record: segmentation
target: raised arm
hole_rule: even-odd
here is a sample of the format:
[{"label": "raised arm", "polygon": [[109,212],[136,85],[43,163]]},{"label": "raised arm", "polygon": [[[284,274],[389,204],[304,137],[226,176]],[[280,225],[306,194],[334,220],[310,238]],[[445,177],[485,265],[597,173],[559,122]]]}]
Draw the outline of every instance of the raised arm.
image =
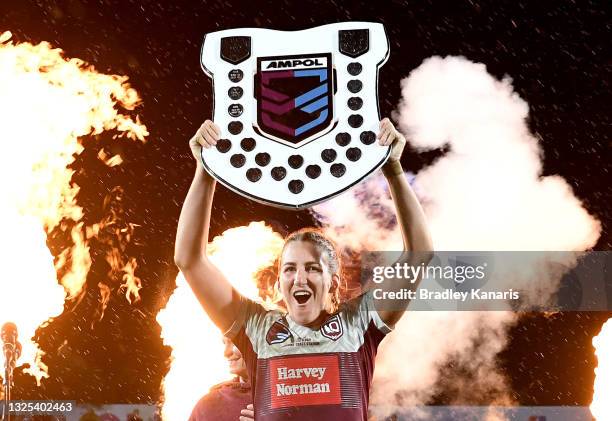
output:
[{"label": "raised arm", "polygon": [[[428,263],[432,256],[433,250],[433,245],[423,211],[412,189],[406,179],[400,162],[400,158],[406,143],[404,136],[397,131],[389,119],[385,118],[381,122],[381,129],[379,135],[379,144],[384,145],[393,145],[390,157],[382,169],[389,186],[391,195],[395,206],[398,223],[402,234],[404,249],[404,253],[397,262],[401,264],[405,263],[416,266]],[[393,301],[393,310],[379,309],[378,312],[382,320],[389,326],[394,326],[404,313],[409,303],[408,298],[400,302]],[[384,291],[396,291],[402,288],[417,290],[420,279],[416,279],[412,284],[410,279],[389,279],[378,285]]]},{"label": "raised arm", "polygon": [[213,199],[216,182],[204,169],[200,159],[201,147],[209,148],[214,146],[219,138],[220,130],[212,121],[208,120],[203,123],[189,143],[197,164],[194,177],[181,211],[177,231],[174,259],[176,264],[183,274],[201,304],[213,322],[223,331],[228,330],[236,316],[238,295],[225,277],[206,255]]}]

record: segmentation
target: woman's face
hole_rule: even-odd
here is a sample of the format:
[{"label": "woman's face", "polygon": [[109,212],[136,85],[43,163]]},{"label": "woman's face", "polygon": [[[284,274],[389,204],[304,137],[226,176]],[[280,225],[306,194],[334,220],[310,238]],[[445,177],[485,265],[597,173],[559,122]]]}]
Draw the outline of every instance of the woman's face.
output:
[{"label": "woman's face", "polygon": [[224,349],[224,356],[228,362],[230,371],[231,374],[237,375],[243,378],[243,379],[247,379],[248,377],[246,366],[243,358],[241,353],[233,343],[227,338],[223,337]]},{"label": "woman's face", "polygon": [[290,316],[296,323],[306,326],[315,321],[325,309],[329,300],[330,288],[333,282],[337,282],[337,275],[332,275],[329,270],[325,255],[319,251],[315,245],[307,241],[291,241],[285,248],[281,260],[280,274],[279,278],[280,288]]}]

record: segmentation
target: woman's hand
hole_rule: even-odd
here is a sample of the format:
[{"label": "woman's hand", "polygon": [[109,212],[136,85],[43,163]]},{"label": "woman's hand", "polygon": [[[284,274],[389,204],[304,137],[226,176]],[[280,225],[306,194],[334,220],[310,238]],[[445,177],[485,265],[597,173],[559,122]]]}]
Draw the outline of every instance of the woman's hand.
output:
[{"label": "woman's hand", "polygon": [[200,162],[201,158],[201,152],[202,148],[209,148],[216,145],[221,133],[219,127],[215,123],[210,120],[206,120],[200,127],[195,134],[189,141],[190,148],[197,162]]},{"label": "woman's hand", "polygon": [[241,415],[239,418],[240,421],[253,421],[254,419],[254,409],[253,404],[248,404],[246,408],[241,410]]},{"label": "woman's hand", "polygon": [[406,138],[399,132],[388,118],[385,118],[380,121],[380,131],[378,137],[380,145],[385,146],[392,145],[391,153],[388,159],[387,164],[395,162],[399,162],[404,148],[406,144]]}]

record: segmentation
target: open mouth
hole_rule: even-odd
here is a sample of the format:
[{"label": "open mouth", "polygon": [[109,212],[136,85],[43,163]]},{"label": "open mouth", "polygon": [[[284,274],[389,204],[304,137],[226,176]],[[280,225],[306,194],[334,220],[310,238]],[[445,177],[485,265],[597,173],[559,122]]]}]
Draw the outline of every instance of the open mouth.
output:
[{"label": "open mouth", "polygon": [[312,295],[310,292],[306,291],[297,291],[292,294],[298,303],[299,304],[304,304],[309,300]]}]

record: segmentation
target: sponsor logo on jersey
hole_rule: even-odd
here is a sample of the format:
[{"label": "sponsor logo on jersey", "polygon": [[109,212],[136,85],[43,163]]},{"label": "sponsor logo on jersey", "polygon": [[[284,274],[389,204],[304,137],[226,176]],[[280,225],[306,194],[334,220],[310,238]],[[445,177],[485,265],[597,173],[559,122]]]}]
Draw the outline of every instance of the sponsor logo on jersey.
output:
[{"label": "sponsor logo on jersey", "polygon": [[266,335],[266,340],[269,345],[275,344],[279,344],[284,342],[292,336],[290,331],[289,331],[288,327],[279,321],[275,321],[269,329]]},{"label": "sponsor logo on jersey", "polygon": [[341,404],[341,392],[338,355],[310,355],[308,356],[296,356],[277,358],[270,361],[270,378],[271,408],[282,408],[294,406]]},{"label": "sponsor logo on jersey", "polygon": [[320,331],[323,336],[334,341],[338,340],[343,334],[343,329],[341,320],[338,314],[337,314],[327,319],[325,323],[321,326]]}]

